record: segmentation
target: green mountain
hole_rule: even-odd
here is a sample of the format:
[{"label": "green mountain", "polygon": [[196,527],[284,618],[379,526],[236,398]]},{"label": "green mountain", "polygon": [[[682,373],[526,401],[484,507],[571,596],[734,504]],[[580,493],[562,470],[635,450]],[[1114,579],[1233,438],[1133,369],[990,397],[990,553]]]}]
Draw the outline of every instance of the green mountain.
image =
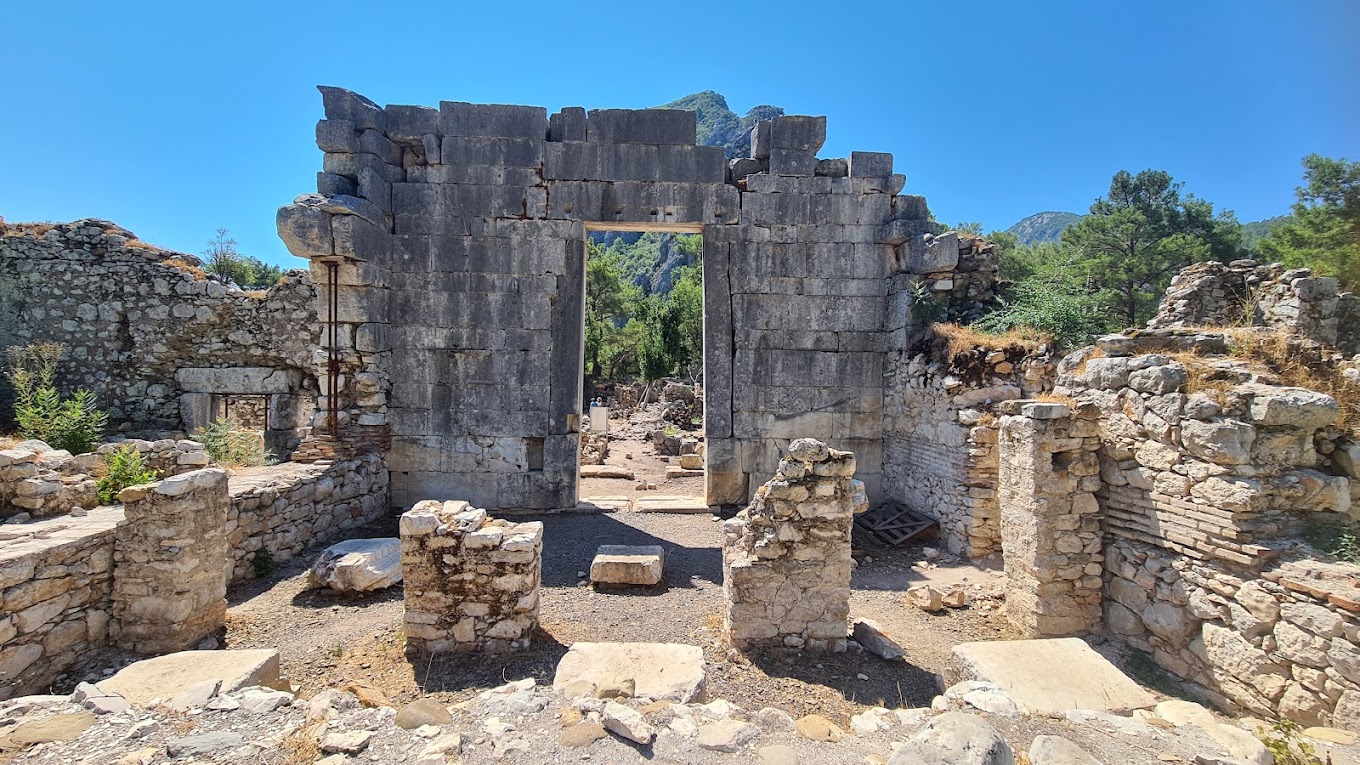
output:
[{"label": "green mountain", "polygon": [[1028,216],[1007,229],[1007,232],[1016,235],[1022,244],[1033,244],[1043,242],[1058,241],[1063,230],[1081,219],[1084,215],[1068,212],[1047,211]]},{"label": "green mountain", "polygon": [[1242,224],[1241,229],[1243,246],[1250,251],[1255,251],[1257,243],[1275,228],[1292,219],[1292,215],[1282,215],[1263,220],[1246,223]]},{"label": "green mountain", "polygon": [[749,156],[751,130],[757,120],[767,120],[784,114],[783,108],[767,105],[759,105],[749,110],[745,116],[739,116],[730,109],[724,97],[715,91],[705,91],[680,98],[656,108],[693,110],[697,112],[697,137],[700,145],[722,146],[728,159]]}]

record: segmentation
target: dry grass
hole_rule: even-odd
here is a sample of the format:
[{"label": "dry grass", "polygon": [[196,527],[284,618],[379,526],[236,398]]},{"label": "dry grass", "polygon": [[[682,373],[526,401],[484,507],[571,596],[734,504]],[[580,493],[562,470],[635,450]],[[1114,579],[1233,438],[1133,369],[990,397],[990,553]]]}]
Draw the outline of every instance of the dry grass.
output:
[{"label": "dry grass", "polygon": [[169,258],[161,262],[167,265],[173,266],[193,276],[196,281],[208,281],[207,274],[199,268],[179,258]]},{"label": "dry grass", "polygon": [[1045,392],[1034,396],[1033,400],[1044,403],[1060,404],[1071,407],[1078,407],[1079,402],[1071,397],[1050,392]]},{"label": "dry grass", "polygon": [[1283,332],[1272,330],[1248,330],[1243,329],[1229,332],[1230,353],[1233,357],[1272,374],[1284,385],[1303,388],[1324,393],[1333,397],[1342,409],[1336,425],[1344,431],[1360,428],[1360,384],[1344,375],[1344,369],[1336,356],[1321,346],[1289,337]]},{"label": "dry grass", "polygon": [[999,428],[999,417],[993,412],[988,410],[982,412],[974,427],[979,427],[993,429]]},{"label": "dry grass", "polygon": [[284,756],[281,765],[310,765],[320,758],[319,739],[325,726],[325,722],[321,721],[296,729],[280,742],[280,749]]},{"label": "dry grass", "polygon": [[932,329],[936,336],[946,340],[948,348],[948,357],[950,361],[961,354],[970,352],[980,348],[990,350],[1022,349],[1028,353],[1036,352],[1040,346],[1051,341],[1051,337],[1044,333],[1031,329],[1016,328],[1000,334],[987,334],[967,326],[950,323],[937,323],[932,325]]}]

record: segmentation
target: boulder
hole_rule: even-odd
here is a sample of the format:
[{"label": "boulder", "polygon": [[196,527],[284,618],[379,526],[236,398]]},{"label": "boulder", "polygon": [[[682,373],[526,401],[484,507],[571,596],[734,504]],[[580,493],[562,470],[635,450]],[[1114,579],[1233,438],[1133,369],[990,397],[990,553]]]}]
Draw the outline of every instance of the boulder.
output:
[{"label": "boulder", "polygon": [[1074,743],[1064,738],[1050,735],[1035,736],[1028,753],[1031,765],[1101,765],[1103,764]]},{"label": "boulder", "polygon": [[739,750],[746,744],[759,737],[761,729],[750,723],[728,719],[698,727],[697,746],[702,749],[731,753]]},{"label": "boulder", "polygon": [[400,557],[401,543],[399,538],[376,538],[347,540],[327,547],[317,558],[309,573],[309,585],[314,588],[326,587],[341,592],[367,592],[387,588],[402,581],[402,574]]},{"label": "boulder", "polygon": [[399,711],[394,720],[394,724],[403,729],[412,730],[425,725],[445,726],[453,723],[453,716],[437,701],[430,698],[423,698],[405,706]]},{"label": "boulder", "polygon": [[622,737],[644,745],[649,744],[655,733],[654,728],[648,724],[638,711],[617,702],[609,701],[605,705],[602,712],[602,724],[605,729]]},{"label": "boulder", "polygon": [[705,674],[702,648],[696,646],[660,643],[602,643],[576,642],[558,664],[552,688],[568,698],[593,697],[601,686],[617,682],[618,678],[632,678],[635,696],[686,703],[700,699],[704,688]]},{"label": "boulder", "polygon": [[252,686],[276,686],[279,682],[279,652],[272,649],[251,649],[247,650],[185,651],[145,660],[129,665],[111,677],[98,683],[97,687],[106,694],[119,694],[136,706],[146,706],[154,699],[169,701],[190,686],[214,680],[219,682],[218,693],[228,693]]},{"label": "boulder", "polygon": [[844,735],[844,731],[824,716],[817,714],[810,714],[796,720],[794,727],[798,736],[807,740],[835,743],[839,742]]},{"label": "boulder", "polygon": [[910,738],[889,760],[890,765],[1014,765],[1015,759],[1012,749],[991,726],[980,717],[962,712],[947,712],[931,720],[925,727]]}]

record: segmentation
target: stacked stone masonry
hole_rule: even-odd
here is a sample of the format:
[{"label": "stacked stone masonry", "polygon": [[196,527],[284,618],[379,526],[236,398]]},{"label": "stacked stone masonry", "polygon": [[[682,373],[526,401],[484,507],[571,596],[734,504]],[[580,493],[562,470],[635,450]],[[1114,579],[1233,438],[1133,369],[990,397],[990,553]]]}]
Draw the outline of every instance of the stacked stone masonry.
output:
[{"label": "stacked stone masonry", "polygon": [[1053,365],[1044,354],[1034,354],[1022,347],[990,348],[981,347],[950,355],[943,342],[922,331],[911,349],[894,355],[887,375],[883,421],[885,495],[934,519],[940,524],[940,537],[948,551],[977,558],[1001,551],[1000,507],[997,501],[997,438],[999,405],[1007,401],[1034,396],[1051,389]]},{"label": "stacked stone masonry", "polygon": [[1341,292],[1336,278],[1317,276],[1307,268],[1287,269],[1280,263],[1264,265],[1248,259],[1225,264],[1211,261],[1190,265],[1174,277],[1160,304],[1158,313],[1148,324],[1148,329],[1260,326],[1276,329],[1332,347],[1339,348],[1349,355],[1360,352],[1360,299],[1350,292]]},{"label": "stacked stone masonry", "polygon": [[194,256],[162,250],[138,240],[132,233],[105,221],[83,220],[67,224],[0,224],[0,348],[38,342],[60,343],[67,347],[56,377],[62,389],[86,388],[94,392],[118,429],[129,434],[191,433],[210,419],[212,395],[270,395],[271,444],[286,449],[302,437],[317,392],[314,353],[321,332],[316,311],[316,290],[305,274],[291,273],[266,293],[245,292],[205,276]]},{"label": "stacked stone masonry", "polygon": [[44,689],[66,669],[107,639],[110,616],[115,527],[124,519],[122,507],[102,507],[81,518],[62,516],[22,524],[0,524],[0,700]]},{"label": "stacked stone masonry", "polygon": [[111,638],[123,649],[150,655],[189,649],[203,639],[214,636],[224,623],[226,612],[226,574],[224,565],[229,553],[225,531],[228,500],[228,474],[220,468],[205,468],[150,484],[128,487],[119,493],[126,519],[116,530]]},{"label": "stacked stone masonry", "polygon": [[1074,635],[1093,631],[1100,626],[1103,560],[1099,505],[1095,495],[1100,486],[1098,409],[1093,406],[1079,407],[1076,413],[1066,404],[1022,401],[1006,402],[1000,426],[998,489],[1001,511],[1002,544],[1005,551],[1006,601],[1009,620],[1021,635],[1032,638]]},{"label": "stacked stone masonry", "polygon": [[513,523],[489,517],[485,509],[473,508],[466,501],[423,501],[401,516],[400,526],[402,569],[405,597],[404,628],[408,653],[421,656],[444,652],[486,651],[495,653],[527,649],[538,625],[543,522]]},{"label": "stacked stone masonry", "polygon": [[878,496],[881,470],[883,372],[898,326],[889,297],[917,283],[957,311],[990,299],[995,253],[979,241],[939,236],[922,197],[899,195],[906,179],[893,173],[891,155],[855,151],[847,160],[816,159],[825,136],[825,118],[787,116],[755,126],[752,156],[727,162],[720,148],[695,145],[694,113],[665,110],[619,111],[570,108],[549,116],[544,108],[443,102],[438,107],[380,106],[350,91],[322,87],[325,118],[317,126],[317,144],[325,154],[316,194],[302,196],[278,212],[279,234],[294,254],[311,259],[318,284],[335,263],[340,323],[353,344],[343,349],[340,403],[348,422],[392,426],[393,503],[404,506],[424,498],[459,498],[490,508],[561,508],[575,505],[586,235],[588,228],[659,228],[703,233],[708,502],[744,505],[761,477],[773,474],[789,441],[813,432],[857,454],[870,495]]},{"label": "stacked stone masonry", "polygon": [[723,525],[724,629],[729,641],[738,648],[771,646],[843,652],[847,645],[850,581],[852,566],[850,539],[853,515],[868,508],[862,484],[855,479],[856,455],[831,449],[814,439],[795,439],[774,477],[758,489],[750,505]]},{"label": "stacked stone masonry", "polygon": [[288,463],[270,467],[248,469],[233,477],[230,483],[230,503],[226,517],[225,528],[232,559],[232,581],[255,576],[257,556],[264,555],[270,562],[283,563],[307,548],[374,521],[387,512],[387,490],[389,475],[386,464],[378,454],[367,454],[346,461],[305,464]]}]

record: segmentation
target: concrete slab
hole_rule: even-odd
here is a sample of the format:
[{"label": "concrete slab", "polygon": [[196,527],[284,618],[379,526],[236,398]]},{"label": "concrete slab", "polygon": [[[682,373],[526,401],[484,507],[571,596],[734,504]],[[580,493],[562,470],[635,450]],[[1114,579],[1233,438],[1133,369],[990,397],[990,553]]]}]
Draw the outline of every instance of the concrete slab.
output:
[{"label": "concrete slab", "polygon": [[1061,715],[1069,709],[1082,709],[1118,713],[1152,707],[1157,700],[1079,638],[974,642],[957,645],[952,651],[963,678],[991,682],[1001,687],[1026,714]]},{"label": "concrete slab", "polygon": [[632,480],[635,476],[634,471],[628,468],[610,465],[582,465],[580,468],[580,474],[582,478],[599,478],[622,479]]},{"label": "concrete slab", "polygon": [[569,699],[594,696],[599,689],[626,687],[628,679],[633,683],[633,696],[684,703],[699,700],[702,696],[705,680],[703,652],[698,646],[662,643],[602,643],[576,642],[559,662],[552,687]]},{"label": "concrete slab", "polygon": [[631,546],[617,545],[600,545],[590,567],[590,578],[593,583],[643,585],[656,585],[663,579],[664,549],[658,545]]},{"label": "concrete slab", "polygon": [[111,677],[96,684],[102,692],[119,694],[137,706],[144,706],[154,699],[169,701],[190,686],[212,680],[220,681],[219,692],[226,693],[250,686],[277,686],[279,682],[279,651],[271,649],[252,649],[248,650],[199,650],[179,652],[133,663]]},{"label": "concrete slab", "polygon": [[636,512],[671,513],[710,513],[710,508],[703,497],[685,497],[661,495],[634,499],[632,509]]}]

